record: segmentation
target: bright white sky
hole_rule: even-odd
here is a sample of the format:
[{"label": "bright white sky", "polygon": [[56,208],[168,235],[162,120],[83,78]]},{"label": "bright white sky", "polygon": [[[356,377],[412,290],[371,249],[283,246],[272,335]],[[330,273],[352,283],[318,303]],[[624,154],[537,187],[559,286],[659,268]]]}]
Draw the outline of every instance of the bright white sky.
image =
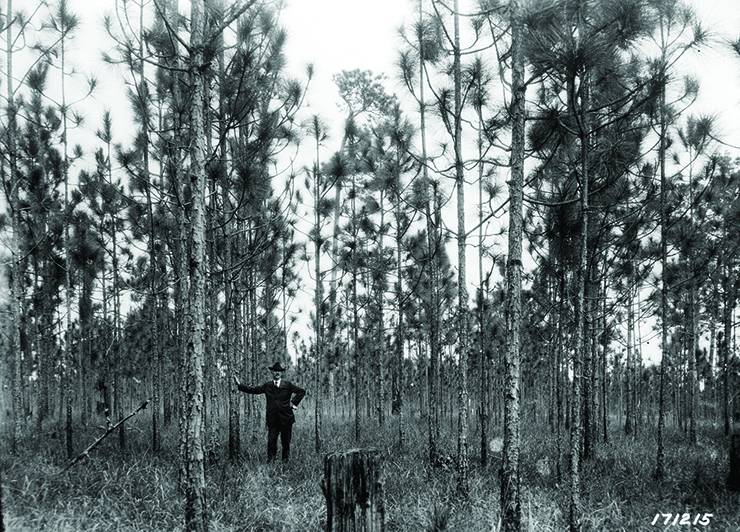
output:
[{"label": "bright white sky", "polygon": [[[280,18],[288,36],[286,53],[289,71],[296,77],[303,78],[306,64],[313,63],[315,72],[307,100],[306,115],[318,113],[329,126],[330,139],[325,153],[329,154],[338,145],[342,124],[342,113],[332,76],[345,69],[368,69],[387,76],[387,91],[403,94],[405,90],[398,80],[395,64],[401,44],[398,31],[404,24],[412,21],[416,0],[288,0]],[[697,77],[701,83],[700,98],[692,112],[716,114],[721,137],[736,147],[740,144],[740,59],[731,56],[726,42],[740,33],[740,0],[694,0],[691,1],[704,25],[712,31],[716,45],[692,54],[681,66],[682,70]],[[115,0],[70,0],[71,9],[79,15],[82,24],[69,48],[71,63],[84,75],[95,74],[99,85],[92,99],[85,102],[80,110],[89,118],[83,130],[76,133],[78,142],[87,144],[98,127],[103,108],[113,112],[115,141],[126,143],[131,137],[130,114],[123,89],[121,72],[117,68],[104,64],[101,59],[102,52],[111,46],[103,27],[103,16],[113,14]],[[469,279],[478,279],[476,252],[472,246],[468,251]],[[474,188],[467,193],[470,205],[468,227],[472,227],[476,216]],[[16,0],[15,7],[29,14],[36,5],[36,0]],[[655,359],[656,341],[645,351],[648,359]],[[644,325],[643,337],[651,336],[650,326]],[[466,11],[468,2],[463,0],[461,10]],[[456,254],[450,249],[454,265]],[[500,242],[505,247],[505,236]],[[468,290],[473,293],[472,283]]]}]

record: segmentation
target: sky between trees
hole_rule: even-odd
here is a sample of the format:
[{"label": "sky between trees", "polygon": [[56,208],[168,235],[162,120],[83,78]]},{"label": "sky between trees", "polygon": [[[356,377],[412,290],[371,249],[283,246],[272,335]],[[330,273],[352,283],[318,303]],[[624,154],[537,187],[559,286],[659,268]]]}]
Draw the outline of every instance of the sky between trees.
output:
[{"label": "sky between trees", "polygon": [[[285,53],[288,75],[302,78],[309,64],[313,65],[314,73],[300,118],[306,120],[317,113],[327,125],[329,137],[323,150],[328,156],[339,148],[344,114],[333,76],[343,70],[361,69],[385,76],[386,91],[396,94],[402,102],[411,103],[398,74],[397,60],[402,41],[400,30],[414,18],[414,2],[399,0],[285,0],[279,19],[287,34]],[[679,66],[680,74],[694,76],[700,83],[699,95],[690,113],[715,115],[717,136],[729,145],[740,147],[740,70],[728,66],[734,59],[727,43],[735,37],[740,26],[740,3],[736,0],[687,0],[711,35],[710,45],[685,55]],[[84,103],[85,124],[70,134],[71,143],[89,144],[100,125],[96,122],[106,109],[112,112],[114,143],[130,144],[135,132],[119,66],[105,64],[102,53],[112,51],[113,45],[104,28],[104,18],[110,15],[115,23],[115,0],[70,0],[70,9],[80,17],[79,28],[68,46],[71,62],[80,76],[71,82],[84,92],[84,80],[91,76],[97,79],[97,89]],[[656,319],[651,316],[641,324],[644,360],[648,365],[660,360],[659,340],[654,329]],[[310,142],[303,142],[293,165],[295,169],[311,165],[312,149]],[[291,308],[297,309],[310,307],[313,294],[305,282]],[[467,265],[469,279],[478,279],[475,244],[469,241]],[[295,329],[305,338],[311,334],[308,316],[304,311],[295,324]],[[30,14],[37,5],[36,0],[15,0],[16,9]],[[444,139],[446,135],[442,123],[431,121],[430,137]],[[447,204],[444,215],[452,226],[455,206],[454,198]],[[477,208],[469,208],[466,226],[473,227],[477,224]],[[454,238],[448,244],[451,263],[455,267],[457,261]],[[461,12],[473,12],[475,1],[461,0]],[[497,237],[498,252],[506,253],[506,237]],[[86,153],[76,170],[90,163],[93,153]],[[0,288],[0,303],[7,299],[7,281]],[[488,234],[493,234],[500,228],[493,222],[486,227]],[[495,97],[501,93],[495,79],[490,93]],[[309,263],[303,263],[304,281],[308,281]],[[49,80],[51,91],[58,81],[52,73]],[[70,172],[71,184],[77,180],[77,170]],[[503,184],[507,176],[498,174],[497,182]],[[699,341],[702,346],[709,341],[705,338]],[[5,208],[2,196],[0,207]]]}]

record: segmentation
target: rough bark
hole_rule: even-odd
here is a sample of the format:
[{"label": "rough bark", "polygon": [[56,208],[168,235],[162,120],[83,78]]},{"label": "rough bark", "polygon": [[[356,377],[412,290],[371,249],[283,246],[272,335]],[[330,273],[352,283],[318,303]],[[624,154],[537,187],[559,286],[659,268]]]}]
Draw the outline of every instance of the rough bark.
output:
[{"label": "rough bark", "polygon": [[189,320],[186,342],[186,368],[188,385],[187,394],[183,397],[185,416],[185,477],[184,481],[185,501],[185,530],[202,532],[208,529],[203,448],[203,425],[204,391],[203,373],[205,318],[205,254],[206,250],[205,231],[205,196],[206,190],[205,173],[206,143],[203,101],[205,91],[207,66],[204,54],[204,22],[205,0],[194,0],[191,5],[191,26],[189,68],[190,87],[191,91],[189,155],[190,165],[191,207],[190,211],[191,225],[188,259],[190,283]]},{"label": "rough bark", "polygon": [[592,444],[590,431],[592,415],[591,407],[592,377],[592,354],[590,336],[593,326],[591,318],[593,314],[594,286],[590,273],[592,270],[587,257],[587,263],[586,270],[587,279],[585,283],[584,298],[584,325],[583,352],[582,403],[582,428],[581,437],[582,460],[587,460],[591,459]]},{"label": "rough bark", "polygon": [[[579,260],[577,270],[577,298],[575,304],[575,316],[576,320],[573,356],[573,380],[571,405],[570,474],[569,529],[573,532],[579,531],[582,527],[582,518],[580,504],[581,481],[580,477],[582,429],[582,400],[581,395],[583,375],[583,358],[587,348],[585,329],[587,311],[585,297],[585,290],[588,264],[589,186],[588,164],[589,160],[589,131],[588,118],[589,98],[588,77],[585,72],[580,72],[580,84],[577,95],[580,100],[578,109],[574,109],[578,116],[580,153],[579,158],[579,176],[581,223],[579,250]],[[571,101],[575,103],[576,95],[573,81],[570,81],[569,94]],[[583,35],[583,22],[585,14],[581,12],[579,20],[579,33]]]},{"label": "rough bark", "polygon": [[[226,326],[225,343],[225,351],[227,366],[228,406],[228,457],[232,460],[238,460],[240,453],[240,397],[234,377],[238,377],[239,373],[237,363],[238,355],[241,351],[241,341],[242,335],[240,313],[241,305],[240,288],[240,281],[234,282],[233,259],[232,248],[234,244],[234,219],[229,190],[228,174],[224,171],[221,177],[222,208],[223,212],[222,222],[224,243],[224,267],[223,280],[225,296],[224,309],[224,317]],[[219,73],[223,74],[223,53],[219,57]],[[224,146],[221,153],[222,165],[225,160]],[[224,134],[223,127],[220,123],[220,137]],[[223,94],[220,94],[220,107],[222,106]]]},{"label": "rough bark", "polygon": [[158,272],[155,248],[155,236],[154,213],[152,194],[153,177],[150,173],[149,162],[149,141],[148,86],[144,66],[144,3],[141,3],[139,14],[139,54],[141,58],[139,62],[139,91],[138,96],[141,101],[141,107],[145,110],[142,119],[142,173],[145,179],[147,208],[149,220],[149,233],[148,252],[149,256],[150,320],[154,350],[152,378],[152,449],[156,454],[160,449],[160,419],[161,387],[163,356],[160,344],[159,331],[159,319],[157,289],[157,278]]},{"label": "rough bark", "polygon": [[512,100],[512,127],[509,193],[510,198],[508,248],[506,275],[506,348],[504,358],[504,436],[501,475],[501,524],[504,531],[518,531],[521,527],[521,515],[519,465],[520,436],[520,351],[523,209],[524,164],[525,148],[525,108],[526,94],[522,18],[522,8],[519,0],[512,0],[510,7],[512,38],[511,50],[512,58],[512,78],[511,82]]}]

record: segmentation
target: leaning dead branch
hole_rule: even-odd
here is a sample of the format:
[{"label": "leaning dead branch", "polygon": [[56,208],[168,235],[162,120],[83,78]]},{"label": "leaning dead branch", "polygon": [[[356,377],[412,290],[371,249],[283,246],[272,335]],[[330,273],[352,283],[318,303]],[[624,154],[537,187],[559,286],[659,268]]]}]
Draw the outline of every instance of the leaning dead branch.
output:
[{"label": "leaning dead branch", "polygon": [[79,462],[88,457],[90,452],[106,438],[110,434],[129,419],[136,415],[140,411],[146,408],[149,402],[148,398],[138,407],[116,423],[108,427],[105,433],[104,433],[83,451],[74,458],[60,473],[64,473]]}]

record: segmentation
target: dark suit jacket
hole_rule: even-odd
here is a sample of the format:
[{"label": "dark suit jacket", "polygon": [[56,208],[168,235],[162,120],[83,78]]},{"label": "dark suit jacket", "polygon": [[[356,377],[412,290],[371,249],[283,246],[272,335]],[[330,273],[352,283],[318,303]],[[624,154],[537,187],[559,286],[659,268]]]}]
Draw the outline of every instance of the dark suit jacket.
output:
[{"label": "dark suit jacket", "polygon": [[285,380],[281,380],[279,389],[272,380],[261,385],[254,387],[239,384],[238,389],[243,392],[251,394],[265,394],[266,400],[266,421],[268,426],[279,426],[287,424],[292,424],[295,420],[291,403],[297,406],[301,401],[305,394],[305,390],[290,382]]}]

